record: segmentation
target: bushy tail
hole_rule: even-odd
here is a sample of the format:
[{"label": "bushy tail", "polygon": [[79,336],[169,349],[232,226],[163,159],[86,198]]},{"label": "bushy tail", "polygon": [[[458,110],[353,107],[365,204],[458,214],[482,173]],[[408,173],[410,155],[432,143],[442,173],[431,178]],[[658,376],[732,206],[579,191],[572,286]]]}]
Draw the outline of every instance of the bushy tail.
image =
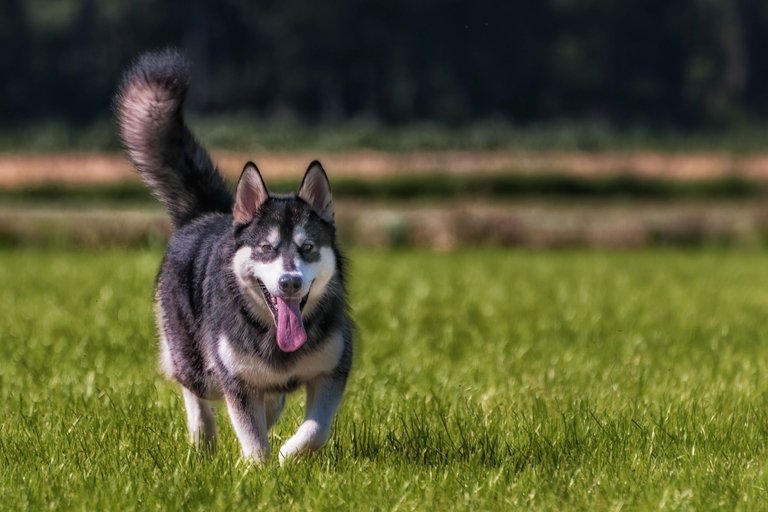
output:
[{"label": "bushy tail", "polygon": [[126,72],[116,95],[114,105],[120,137],[131,161],[142,180],[165,206],[168,211],[174,226],[178,227],[207,212],[231,212],[232,197],[224,181],[206,152],[194,138],[184,123],[182,109],[189,83],[188,65],[184,57],[174,49],[143,54],[131,69]]}]

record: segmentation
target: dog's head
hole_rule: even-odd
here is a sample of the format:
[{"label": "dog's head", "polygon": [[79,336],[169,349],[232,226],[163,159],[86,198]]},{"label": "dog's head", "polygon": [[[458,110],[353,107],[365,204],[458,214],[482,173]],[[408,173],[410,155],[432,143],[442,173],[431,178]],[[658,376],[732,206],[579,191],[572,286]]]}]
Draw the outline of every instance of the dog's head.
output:
[{"label": "dog's head", "polygon": [[278,347],[285,352],[292,352],[299,349],[308,339],[303,320],[329,291],[329,285],[338,270],[334,241],[335,236],[333,203],[328,179],[320,163],[316,161],[309,165],[297,194],[275,195],[269,193],[256,166],[250,162],[245,167],[238,183],[233,213],[233,225],[236,247],[232,264],[241,291],[264,322],[274,322]]}]

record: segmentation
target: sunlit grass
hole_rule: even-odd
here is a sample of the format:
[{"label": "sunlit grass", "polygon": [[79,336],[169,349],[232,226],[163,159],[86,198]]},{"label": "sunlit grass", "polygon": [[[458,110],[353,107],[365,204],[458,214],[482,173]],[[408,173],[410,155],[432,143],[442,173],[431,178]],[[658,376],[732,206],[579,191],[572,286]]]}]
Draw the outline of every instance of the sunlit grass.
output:
[{"label": "sunlit grass", "polygon": [[[162,254],[148,251],[50,252],[7,250],[0,253],[0,483],[0,509],[175,510],[251,508],[287,510],[394,509],[490,509],[757,510],[768,504],[768,349],[764,327],[768,310],[768,253],[646,251],[637,253],[468,251],[455,253],[352,251],[351,296],[359,333],[355,367],[331,441],[319,455],[289,466],[251,467],[239,461],[237,444],[223,410],[218,412],[222,438],[219,453],[210,458],[187,447],[182,403],[174,387],[161,380],[157,371],[151,302],[153,277]],[[293,432],[301,417],[302,397],[296,394],[273,434],[273,448]]]}]

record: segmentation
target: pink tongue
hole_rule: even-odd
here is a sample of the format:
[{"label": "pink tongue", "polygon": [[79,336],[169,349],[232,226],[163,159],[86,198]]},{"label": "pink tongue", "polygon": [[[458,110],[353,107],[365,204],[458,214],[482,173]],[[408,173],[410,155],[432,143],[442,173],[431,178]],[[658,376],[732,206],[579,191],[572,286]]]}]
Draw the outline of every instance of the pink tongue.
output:
[{"label": "pink tongue", "polygon": [[307,338],[306,330],[303,325],[300,308],[300,303],[298,299],[284,299],[280,297],[275,297],[277,302],[278,319],[277,324],[277,343],[280,349],[285,352],[292,352],[297,350],[306,342]]}]

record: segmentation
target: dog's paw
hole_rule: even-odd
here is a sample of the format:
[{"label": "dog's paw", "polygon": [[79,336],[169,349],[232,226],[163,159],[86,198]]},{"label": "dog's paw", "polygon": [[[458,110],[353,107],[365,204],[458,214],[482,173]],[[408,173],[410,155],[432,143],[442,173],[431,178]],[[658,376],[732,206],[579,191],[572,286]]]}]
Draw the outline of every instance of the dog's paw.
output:
[{"label": "dog's paw", "polygon": [[270,458],[270,452],[261,452],[241,453],[240,463],[246,465],[257,467],[261,468],[267,465]]},{"label": "dog's paw", "polygon": [[213,455],[217,450],[217,446],[218,444],[216,436],[208,436],[210,437],[202,436],[190,436],[190,444],[194,449],[198,451],[209,455]]},{"label": "dog's paw", "polygon": [[305,453],[312,452],[319,450],[326,441],[328,433],[316,422],[309,420],[303,423],[295,434],[283,444],[279,451],[279,462],[282,467],[288,461],[297,457]]},{"label": "dog's paw", "polygon": [[294,435],[280,448],[278,457],[280,466],[284,466],[287,461],[294,459],[304,452],[306,452],[308,443],[302,439],[296,439],[297,435]]}]

